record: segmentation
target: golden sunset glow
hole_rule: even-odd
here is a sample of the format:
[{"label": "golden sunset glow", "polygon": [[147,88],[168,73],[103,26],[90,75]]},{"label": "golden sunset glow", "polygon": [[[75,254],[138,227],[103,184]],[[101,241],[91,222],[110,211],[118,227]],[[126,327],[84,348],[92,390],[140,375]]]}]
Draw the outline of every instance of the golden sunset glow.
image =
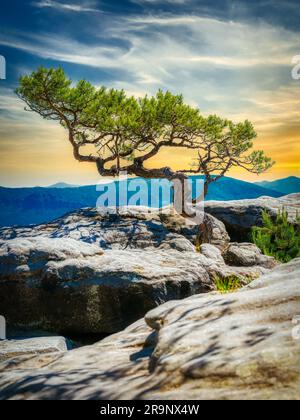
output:
[{"label": "golden sunset glow", "polygon": [[[31,185],[46,185],[63,180],[67,182],[83,185],[96,183],[99,177],[95,165],[74,161],[72,149],[67,140],[66,132],[61,128],[54,129],[49,123],[49,129],[45,129],[23,142],[23,147],[17,147],[11,143],[11,139],[2,139],[1,164],[1,177],[5,183],[17,186],[26,184]],[[276,165],[267,173],[260,177],[246,172],[240,169],[233,169],[228,175],[238,178],[253,181],[264,179],[269,180],[286,177],[291,175],[300,176],[300,144],[299,129],[287,130],[286,136],[280,131],[270,135],[263,134],[259,135],[256,141],[256,147],[261,148],[276,161]],[[170,166],[175,169],[189,168],[195,154],[189,151],[178,149],[163,149],[160,154],[149,162],[149,167]]]},{"label": "golden sunset glow", "polygon": [[[99,178],[95,165],[87,163],[80,163],[73,159],[72,146],[68,143],[66,131],[52,122],[37,121],[35,116],[34,119],[37,123],[35,130],[21,128],[16,139],[8,136],[1,137],[1,155],[2,159],[0,175],[3,183],[12,186],[33,185],[49,185],[53,183],[63,181],[82,185],[89,184],[95,184]],[[269,123],[267,129],[258,129],[258,136],[255,142],[255,147],[263,150],[277,162],[271,170],[259,177],[238,168],[232,170],[228,175],[249,181],[270,180],[292,176],[300,176],[300,126],[287,126],[283,120],[281,125],[277,121],[272,129],[272,122]],[[159,155],[149,161],[148,166],[152,168],[160,166],[169,166],[177,170],[189,168],[196,153],[182,149],[165,149],[161,150]]]}]

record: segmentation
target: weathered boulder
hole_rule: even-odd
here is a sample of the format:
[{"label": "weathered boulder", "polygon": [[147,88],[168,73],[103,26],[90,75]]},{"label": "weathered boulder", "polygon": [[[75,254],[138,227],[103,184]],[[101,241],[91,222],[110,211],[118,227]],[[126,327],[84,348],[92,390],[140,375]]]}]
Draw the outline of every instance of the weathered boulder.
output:
[{"label": "weathered boulder", "polygon": [[[168,207],[161,210],[149,209],[142,207],[130,207],[125,209],[120,209],[119,214],[108,214],[97,209],[82,209],[71,213],[50,223],[36,226],[24,227],[12,227],[0,229],[0,239],[5,240],[16,238],[36,237],[61,238],[68,238],[91,244],[96,244],[103,249],[145,249],[149,248],[160,249],[176,249],[180,251],[194,251],[194,246],[198,242],[199,226],[187,223],[187,220]],[[229,243],[230,239],[222,222],[207,214],[204,219],[200,234],[201,243],[211,243],[223,249]]]},{"label": "weathered boulder", "polygon": [[198,244],[210,244],[215,246],[222,251],[226,250],[228,245],[230,241],[230,238],[227,232],[224,224],[211,215],[205,212],[203,223],[199,225],[198,237],[197,235]]},{"label": "weathered boulder", "polygon": [[210,244],[205,243],[200,246],[200,253],[204,256],[210,260],[212,260],[217,264],[221,265],[221,266],[225,265],[225,263],[221,250],[215,246],[211,244]]},{"label": "weathered boulder", "polygon": [[5,240],[16,238],[36,237],[59,238],[57,239],[67,238],[86,243],[97,245],[103,249],[113,249],[117,250],[130,249],[144,249],[148,248],[165,249],[176,249],[180,251],[193,251],[194,248],[191,242],[182,235],[170,231],[160,220],[159,212],[149,213],[139,210],[129,209],[125,212],[118,215],[114,214],[101,213],[96,209],[82,209],[47,224],[22,228],[4,228],[0,229],[0,239]]},{"label": "weathered boulder", "polygon": [[[41,329],[63,333],[112,333],[120,330],[141,317],[149,310],[170,299],[180,299],[195,293],[207,292],[214,289],[214,283],[203,266],[203,262],[196,252],[181,252],[174,250],[133,250],[108,250],[104,252],[97,246],[72,239],[35,237],[6,240],[0,243],[0,288],[1,292],[0,313],[5,315],[9,326],[24,329]],[[207,259],[206,264],[211,264]]]},{"label": "weathered boulder", "polygon": [[167,208],[160,213],[160,219],[166,228],[172,232],[182,235],[195,245],[199,246],[202,244],[211,244],[217,247],[222,251],[227,248],[230,241],[230,238],[223,223],[208,213],[204,213],[202,222],[199,226],[192,223],[189,224],[185,218]]},{"label": "weathered boulder", "polygon": [[230,235],[232,240],[239,241],[246,241],[250,231],[253,226],[262,226],[262,211],[266,210],[270,213],[272,217],[276,217],[277,213],[284,208],[288,212],[290,222],[295,224],[297,215],[300,209],[300,194],[292,194],[287,196],[279,198],[262,197],[258,199],[230,201],[225,202],[217,201],[209,201],[205,203],[205,211],[224,223]]},{"label": "weathered boulder", "polygon": [[[200,248],[200,253],[208,259],[209,263],[208,265],[204,258],[202,263],[209,275],[213,280],[220,279],[226,279],[234,277],[240,280],[241,285],[247,285],[251,281],[256,279],[262,275],[267,273],[270,268],[274,268],[277,264],[272,258],[266,262],[262,253],[258,249],[257,258],[257,263],[249,265],[249,264],[242,265],[243,260],[239,260],[239,264],[226,264],[226,263],[220,249],[210,244],[203,244]],[[262,265],[258,263],[262,261]],[[231,246],[229,243],[229,250]]]},{"label": "weathered boulder", "polygon": [[25,355],[49,354],[50,353],[62,353],[67,351],[67,344],[66,339],[62,337],[49,336],[47,337],[39,337],[9,340],[0,341],[0,362],[10,359]]},{"label": "weathered boulder", "polygon": [[244,244],[232,243],[227,244],[226,248],[219,247],[206,243],[205,243],[200,246],[200,253],[210,261],[209,265],[205,264],[205,260],[202,261],[203,265],[210,277],[214,280],[217,278],[222,279],[233,277],[238,277],[242,285],[246,285],[252,280],[256,279],[278,265],[274,258],[265,256],[262,253],[255,245],[243,243]]},{"label": "weathered boulder", "polygon": [[96,399],[147,399],[162,400],[243,399],[247,400],[266,399],[300,399],[300,341],[299,330],[292,322],[300,313],[300,258],[273,270],[237,293],[225,295],[215,293],[194,296],[179,302],[169,302],[152,311],[142,320],[123,331],[94,345],[71,351],[63,355],[39,356],[34,358],[26,356],[0,363],[0,399]]},{"label": "weathered boulder", "polygon": [[148,213],[144,210],[131,208],[118,215],[101,214],[95,209],[84,209],[70,214],[49,224],[24,228],[8,228],[0,230],[0,311],[7,319],[9,328],[30,329],[42,329],[62,334],[70,333],[81,334],[107,334],[119,331],[143,316],[149,310],[169,300],[185,298],[196,293],[205,293],[215,289],[215,278],[236,275],[245,283],[267,272],[265,266],[257,264],[250,267],[235,267],[227,266],[221,254],[229,247],[229,238],[223,224],[207,214],[202,227],[188,224],[184,218],[167,210]]},{"label": "weathered boulder", "polygon": [[263,255],[259,248],[255,245],[250,243],[231,243],[228,247],[226,251],[223,255],[225,261],[228,265],[233,266],[240,266],[245,267],[258,266],[263,267],[269,269],[275,268],[278,264],[274,258]]},{"label": "weathered boulder", "polygon": [[83,259],[89,257],[103,255],[103,251],[97,246],[84,243],[68,238],[56,238],[50,239],[42,236],[38,237],[17,238],[5,241],[0,240],[0,276],[8,278],[17,274],[39,275],[41,268],[42,270],[49,261],[63,261],[67,259]]}]

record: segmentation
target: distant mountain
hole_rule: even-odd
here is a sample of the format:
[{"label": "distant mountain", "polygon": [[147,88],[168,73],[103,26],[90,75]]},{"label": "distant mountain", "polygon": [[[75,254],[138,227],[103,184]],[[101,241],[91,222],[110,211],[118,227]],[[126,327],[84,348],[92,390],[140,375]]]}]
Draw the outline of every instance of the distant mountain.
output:
[{"label": "distant mountain", "polygon": [[62,182],[58,183],[52,185],[46,188],[54,188],[58,189],[71,188],[77,188],[78,186],[79,185],[74,185]]},{"label": "distant mountain", "polygon": [[224,177],[215,183],[211,184],[207,198],[207,200],[229,201],[230,200],[255,199],[264,196],[274,197],[276,198],[282,196],[282,194],[254,184],[236,179],[227,177]]},{"label": "distant mountain", "polygon": [[264,188],[265,188],[280,192],[281,193],[285,195],[291,194],[294,193],[300,193],[300,178],[296,177],[289,177],[287,178],[269,182],[267,181],[259,182],[255,184]]},{"label": "distant mountain", "polygon": [[[95,207],[101,192],[96,190],[96,186],[73,187],[59,188],[53,186],[50,188],[43,188],[39,187],[31,188],[6,188],[0,187],[0,226],[22,225],[37,224],[50,221],[63,215],[68,212],[85,207]],[[283,194],[250,183],[231,178],[224,178],[211,185],[207,200],[220,200],[224,201],[236,199],[253,199],[263,196],[279,197]],[[169,200],[162,201],[160,197],[159,202],[160,206],[169,204]],[[117,190],[125,184],[121,183],[116,183]],[[129,199],[134,195],[135,191],[128,194]],[[201,179],[201,177],[191,177],[191,180]],[[105,189],[109,188],[108,184],[104,184]],[[123,205],[126,203],[121,200],[120,204]],[[151,192],[149,187],[149,196],[151,196]],[[149,186],[150,180],[146,181]],[[158,206],[152,203],[153,207]]]}]

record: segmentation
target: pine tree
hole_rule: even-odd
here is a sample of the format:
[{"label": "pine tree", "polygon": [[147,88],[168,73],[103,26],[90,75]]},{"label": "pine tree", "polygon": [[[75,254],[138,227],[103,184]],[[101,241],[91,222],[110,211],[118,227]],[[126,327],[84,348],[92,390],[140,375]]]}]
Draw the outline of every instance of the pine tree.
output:
[{"label": "pine tree", "polygon": [[286,263],[295,258],[300,257],[300,216],[297,215],[296,225],[289,222],[288,213],[284,209],[279,213],[274,221],[268,212],[264,211],[262,215],[263,221],[263,228],[255,227],[252,230],[252,240],[261,250],[265,255],[272,256],[281,262]]}]

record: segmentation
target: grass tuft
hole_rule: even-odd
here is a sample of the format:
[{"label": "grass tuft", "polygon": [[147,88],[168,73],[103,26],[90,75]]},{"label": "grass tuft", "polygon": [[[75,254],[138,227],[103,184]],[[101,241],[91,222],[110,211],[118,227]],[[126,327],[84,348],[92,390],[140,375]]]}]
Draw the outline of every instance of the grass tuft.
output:
[{"label": "grass tuft", "polygon": [[236,292],[236,291],[242,287],[241,280],[235,275],[223,278],[216,276],[214,280],[217,290],[218,291],[223,294]]}]

